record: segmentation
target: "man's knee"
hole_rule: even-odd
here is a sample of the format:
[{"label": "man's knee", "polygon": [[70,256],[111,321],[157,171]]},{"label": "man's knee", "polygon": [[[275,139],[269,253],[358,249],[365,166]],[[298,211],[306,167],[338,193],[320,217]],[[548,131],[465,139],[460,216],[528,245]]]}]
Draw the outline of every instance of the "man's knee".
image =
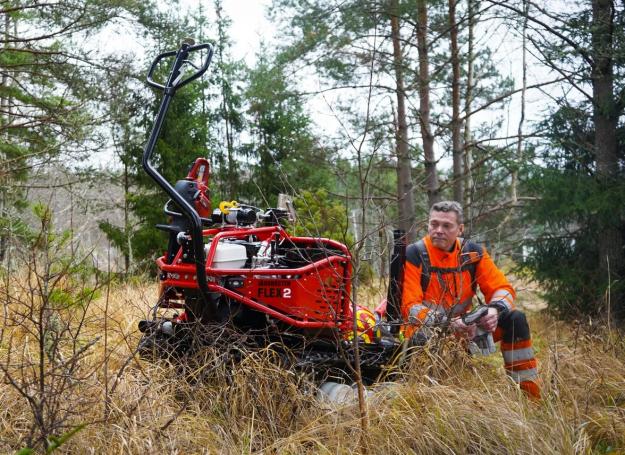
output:
[{"label": "man's knee", "polygon": [[503,330],[503,341],[507,343],[512,343],[517,341],[530,339],[530,331],[526,316],[522,311],[514,310],[499,319],[499,325]]}]

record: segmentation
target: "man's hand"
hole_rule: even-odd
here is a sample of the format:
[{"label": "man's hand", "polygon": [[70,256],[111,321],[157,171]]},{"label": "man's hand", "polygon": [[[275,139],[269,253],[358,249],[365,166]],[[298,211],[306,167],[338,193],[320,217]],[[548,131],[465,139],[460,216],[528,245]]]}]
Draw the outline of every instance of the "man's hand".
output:
[{"label": "man's hand", "polygon": [[[451,326],[455,332],[464,337],[468,339],[472,339],[475,337],[477,328],[476,324],[467,325],[463,322],[461,318],[456,318],[451,321]],[[488,316],[486,316],[482,319],[484,319]]]},{"label": "man's hand", "polygon": [[494,332],[497,327],[498,321],[498,312],[497,308],[489,307],[488,310],[488,314],[481,318],[478,323],[479,327],[488,332]]}]

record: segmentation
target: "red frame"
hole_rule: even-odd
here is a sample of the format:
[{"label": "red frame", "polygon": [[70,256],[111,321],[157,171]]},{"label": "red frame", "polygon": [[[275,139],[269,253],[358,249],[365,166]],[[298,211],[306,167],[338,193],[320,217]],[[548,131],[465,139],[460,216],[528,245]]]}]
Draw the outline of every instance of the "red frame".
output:
[{"label": "red frame", "polygon": [[[247,228],[225,227],[203,230],[203,239],[212,241],[206,256],[206,271],[209,291],[223,294],[253,309],[264,313],[292,326],[304,329],[334,328],[343,331],[352,329],[351,286],[352,267],[350,253],[346,246],[331,239],[290,236],[281,226]],[[228,269],[218,269],[213,267],[218,241],[225,239],[243,238],[253,236],[260,241],[275,239],[289,240],[298,246],[327,247],[341,251],[343,255],[330,255],[300,268],[282,269],[258,268]],[[195,264],[182,262],[182,248],[180,248],[171,264],[166,264],[166,254],[156,260],[161,276],[161,297],[159,301],[161,307],[182,307],[183,289],[199,289],[195,275]],[[242,286],[233,291],[216,283],[216,277],[233,276],[241,277]]]}]

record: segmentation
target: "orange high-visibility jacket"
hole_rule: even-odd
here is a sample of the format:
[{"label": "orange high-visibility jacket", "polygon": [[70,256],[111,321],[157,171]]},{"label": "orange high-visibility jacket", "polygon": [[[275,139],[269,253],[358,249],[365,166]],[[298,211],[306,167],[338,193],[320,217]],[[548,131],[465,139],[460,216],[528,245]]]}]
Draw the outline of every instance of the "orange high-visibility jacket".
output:
[{"label": "orange high-visibility jacket", "polygon": [[[431,271],[428,285],[425,294],[421,287],[421,273],[423,266],[409,245],[405,264],[402,300],[402,315],[407,322],[411,308],[416,305],[415,312],[419,321],[424,322],[435,314],[449,316],[455,316],[471,310],[472,298],[475,294],[476,283],[479,287],[487,303],[501,302],[509,310],[514,309],[513,303],[515,292],[504,275],[496,266],[484,247],[473,244],[477,251],[461,251],[461,243],[458,238],[452,251],[444,251],[433,246],[429,235],[423,239],[428,252]],[[471,283],[471,273],[466,267],[469,262],[475,262],[475,283]]]}]

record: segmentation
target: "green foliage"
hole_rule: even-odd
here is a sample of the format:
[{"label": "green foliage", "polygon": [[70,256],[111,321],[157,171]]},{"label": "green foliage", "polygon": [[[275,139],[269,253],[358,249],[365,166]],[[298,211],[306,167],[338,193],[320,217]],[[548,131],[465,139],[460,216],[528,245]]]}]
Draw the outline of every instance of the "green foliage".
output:
[{"label": "green foliage", "polygon": [[[97,319],[101,323],[103,315],[88,308],[94,299],[100,296],[101,281],[94,271],[90,255],[78,255],[70,231],[55,228],[52,210],[44,204],[37,204],[31,207],[39,227],[30,234],[30,244],[12,256],[15,269],[28,271],[25,279],[16,275],[7,278],[11,284],[12,294],[5,297],[11,300],[11,310],[6,312],[3,324],[4,329],[10,328],[27,336],[13,336],[5,339],[2,346],[5,355],[0,365],[4,378],[31,414],[21,444],[27,445],[17,453],[53,453],[84,428],[84,424],[77,425],[76,418],[92,407],[100,390],[80,396],[76,391],[101,370],[103,364],[83,361],[99,338],[99,331],[84,330]],[[68,407],[69,399],[74,403]]]},{"label": "green foliage", "polygon": [[246,154],[252,159],[251,172],[252,177],[245,187],[245,194],[257,203],[264,200],[270,206],[275,205],[278,193],[295,193],[300,190],[326,187],[329,180],[327,152],[317,144],[311,130],[311,120],[304,110],[301,98],[288,87],[282,67],[274,65],[263,56],[261,51],[260,59],[255,68],[249,72],[249,86],[246,92],[253,141],[245,145]]},{"label": "green foliage", "polygon": [[25,207],[26,194],[23,183],[32,173],[60,156],[70,156],[82,159],[101,142],[97,126],[101,120],[92,104],[99,97],[98,88],[108,65],[103,63],[98,52],[86,52],[82,45],[118,17],[141,18],[153,3],[134,0],[68,0],[52,4],[44,2],[31,3],[15,1],[3,2],[2,34],[3,38],[0,50],[0,65],[3,75],[0,84],[0,101],[3,107],[0,117],[0,174],[2,178],[2,190],[0,194],[0,260],[4,257],[8,245],[7,239],[21,236],[21,227],[13,221]]},{"label": "green foliage", "polygon": [[346,207],[341,203],[331,198],[325,190],[320,189],[313,192],[309,191],[302,191],[300,195],[294,201],[298,219],[294,228],[294,233],[297,235],[312,236],[332,239],[344,243],[350,248],[353,244],[353,237],[348,231],[348,221]]},{"label": "green foliage", "polygon": [[32,241],[33,232],[27,222],[20,218],[6,217],[0,217],[0,232],[7,233],[17,239],[18,241],[26,243]]},{"label": "green foliage", "polygon": [[[343,204],[330,196],[325,189],[319,189],[315,191],[302,191],[294,201],[297,214],[297,220],[293,228],[294,235],[310,236],[333,239],[346,245],[350,250],[354,245],[354,237],[348,229],[347,210]],[[359,261],[356,270],[360,284],[367,284],[371,282],[375,275],[373,268],[369,262]]]},{"label": "green foliage", "polygon": [[[57,309],[68,309],[77,306],[82,306],[101,296],[101,291],[92,287],[84,286],[78,291],[67,292],[67,290],[58,288],[53,289],[49,294],[48,299],[52,308]],[[73,287],[77,284],[75,283],[67,283]]]},{"label": "green foliage", "polygon": [[50,435],[49,440],[49,445],[46,451],[46,455],[55,451],[59,448],[71,438],[87,426],[85,424],[81,424],[62,434],[59,436]]},{"label": "green foliage", "polygon": [[[524,186],[539,197],[529,205],[525,213],[524,223],[538,227],[525,243],[531,253],[522,263],[545,288],[547,301],[553,309],[567,316],[575,316],[580,313],[598,314],[605,310],[604,293],[609,285],[614,291],[625,287],[623,280],[609,282],[599,269],[598,238],[606,226],[613,226],[621,230],[625,229],[625,181],[610,181],[608,185],[595,178],[594,160],[591,152],[593,132],[587,105],[582,105],[575,107],[564,107],[555,112],[550,120],[543,123],[552,146],[543,148],[539,163],[533,166]],[[619,150],[623,151],[625,131],[621,131]],[[614,276],[623,276],[623,270],[613,270]],[[621,243],[613,248],[623,248]]]},{"label": "green foliage", "polygon": [[[427,78],[433,89],[430,94],[431,117],[433,125],[438,125],[434,132],[437,143],[450,140],[451,85],[448,1],[427,1],[428,15],[427,34],[430,70],[428,75],[420,75],[418,54],[414,34],[418,21],[415,1],[384,2],[301,0],[274,0],[272,10],[275,18],[280,24],[280,53],[277,60],[299,77],[313,71],[325,102],[331,104],[341,124],[336,146],[348,165],[331,169],[340,172],[340,194],[350,194],[350,208],[364,209],[367,214],[374,213],[396,225],[399,221],[397,176],[392,174],[402,170],[403,162],[398,162],[396,135],[399,118],[396,105],[398,82],[391,33],[391,18],[398,16],[401,52],[402,88],[408,102],[407,116],[410,163],[414,186],[415,213],[424,213],[428,202],[425,196],[426,182],[422,151],[416,144],[420,133],[419,96],[418,87]],[[487,44],[474,42],[471,56],[473,67],[470,109],[499,109],[509,99],[504,95],[513,89],[514,81],[501,75],[495,62],[494,52]],[[489,201],[497,201],[507,183],[505,179],[515,167],[509,152],[498,150],[496,160],[487,160],[487,172],[495,173],[494,167],[499,166],[496,178],[481,176],[479,192],[489,195]],[[466,3],[458,5],[458,12],[461,79],[461,105],[465,106],[468,54],[464,51],[468,46]],[[478,122],[477,117],[471,117],[471,142],[479,143],[498,134],[502,121],[493,111],[486,122]],[[442,189],[452,180],[451,175],[442,173]],[[473,11],[478,22],[484,12],[477,7]]]},{"label": "green foliage", "polygon": [[116,226],[107,221],[100,221],[98,224],[99,228],[105,233],[107,237],[115,247],[119,249],[123,254],[129,254],[129,248],[128,244],[125,230],[121,227]]},{"label": "green foliage", "polygon": [[[215,97],[219,105],[212,108],[208,138],[209,142],[210,157],[213,164],[211,180],[215,189],[212,194],[219,200],[232,200],[240,197],[241,183],[244,179],[244,166],[240,159],[244,153],[241,135],[248,125],[244,109],[244,90],[247,67],[243,61],[234,60],[231,55],[232,45],[230,34],[231,19],[224,14],[222,0],[214,0],[214,7],[217,18],[215,24],[217,32],[213,62],[209,71],[207,91],[216,92]],[[195,20],[202,21],[206,19],[197,15]]]},{"label": "green foliage", "polygon": [[[64,433],[59,436],[51,435],[48,439],[48,446],[45,451],[46,455],[54,452],[75,435],[86,427],[86,424],[81,424]],[[30,448],[21,448],[15,455],[30,455],[36,453],[34,449]]]}]

